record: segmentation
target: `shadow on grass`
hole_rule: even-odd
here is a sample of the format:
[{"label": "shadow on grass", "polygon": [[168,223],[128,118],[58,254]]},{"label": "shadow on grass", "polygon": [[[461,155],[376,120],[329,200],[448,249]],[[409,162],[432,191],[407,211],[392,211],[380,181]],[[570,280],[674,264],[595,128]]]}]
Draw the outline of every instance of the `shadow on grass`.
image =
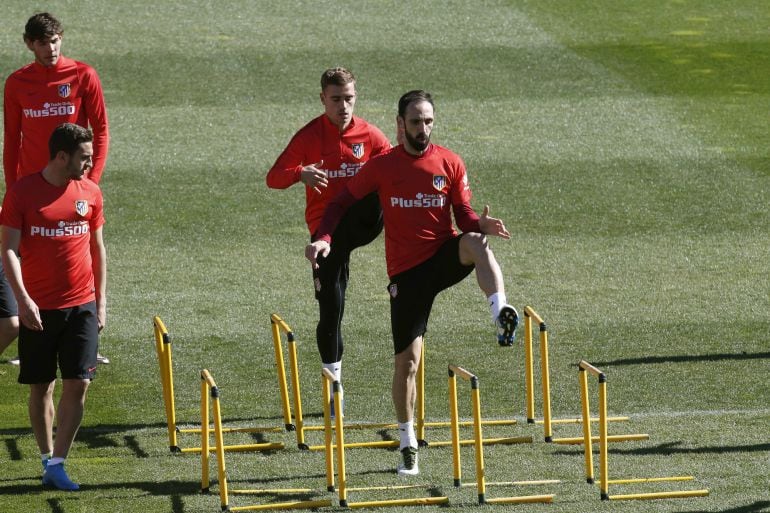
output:
[{"label": "shadow on grass", "polygon": [[[685,454],[714,454],[735,453],[770,452],[770,443],[764,443],[752,445],[716,446],[692,447],[678,447],[682,442],[661,443],[655,446],[630,449],[623,449],[616,447],[610,446],[609,453],[615,455],[662,455]],[[582,449],[572,451],[562,450],[553,452],[554,454],[563,455],[582,456],[584,453]]]},{"label": "shadow on grass", "polygon": [[738,354],[728,353],[718,353],[699,355],[681,355],[659,356],[651,356],[635,358],[628,358],[609,361],[592,362],[592,364],[600,368],[605,366],[626,365],[654,364],[665,363],[704,362],[713,362],[729,360],[739,361],[742,360],[765,359],[770,359],[770,352],[749,353],[743,352]]},{"label": "shadow on grass", "polygon": [[[753,503],[745,506],[741,506],[734,508],[719,510],[713,513],[758,513],[766,511],[770,511],[770,501],[756,501]],[[682,512],[685,513],[702,513],[702,510],[698,510],[696,511]]]},{"label": "shadow on grass", "polygon": [[[170,481],[151,482],[147,481],[104,483],[97,485],[80,484],[80,492],[96,492],[103,493],[110,490],[124,490],[131,489],[143,492],[149,495],[158,496],[192,495],[200,493],[200,481],[185,481],[174,480]],[[31,484],[4,486],[0,486],[0,496],[44,493],[48,493],[50,489],[45,489],[38,483]]]}]

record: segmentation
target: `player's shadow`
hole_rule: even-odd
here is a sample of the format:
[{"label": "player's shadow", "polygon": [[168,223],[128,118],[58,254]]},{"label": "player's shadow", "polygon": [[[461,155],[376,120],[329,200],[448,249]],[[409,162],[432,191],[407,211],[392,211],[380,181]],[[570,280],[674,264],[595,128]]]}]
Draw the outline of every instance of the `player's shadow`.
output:
[{"label": "player's shadow", "polygon": [[[734,508],[719,510],[713,513],[755,513],[766,512],[770,511],[770,501],[755,501],[754,503],[743,506],[739,506]],[[696,511],[686,511],[681,513],[703,513],[703,510],[698,510]]]}]

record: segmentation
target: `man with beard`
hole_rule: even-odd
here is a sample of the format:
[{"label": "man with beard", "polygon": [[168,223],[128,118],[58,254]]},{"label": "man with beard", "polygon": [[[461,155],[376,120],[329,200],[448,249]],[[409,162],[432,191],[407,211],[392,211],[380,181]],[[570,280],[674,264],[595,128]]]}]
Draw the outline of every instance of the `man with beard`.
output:
[{"label": "man with beard", "polygon": [[[96,183],[84,178],[93,160],[93,132],[74,123],[64,123],[54,130],[49,141],[49,163],[42,171],[19,179],[5,196],[0,221],[2,228],[2,259],[10,286],[17,300],[20,323],[19,339],[20,369],[18,382],[30,385],[29,414],[34,436],[40,450],[44,472],[42,485],[63,490],[76,490],[80,487],[70,479],[64,469],[64,464],[83,417],[87,390],[96,370],[99,333],[106,323],[106,294],[107,264],[102,232],[104,222],[102,193]],[[58,367],[62,381],[62,390],[57,409],[53,402]],[[54,416],[56,420],[55,441],[53,433]]]},{"label": "man with beard", "polygon": [[[417,442],[412,421],[416,396],[416,373],[419,366],[423,339],[432,305],[437,294],[459,282],[475,269],[479,286],[489,301],[492,318],[497,326],[497,342],[503,346],[512,346],[519,315],[506,301],[501,270],[488,244],[486,235],[509,239],[510,235],[501,220],[489,216],[489,207],[485,206],[480,217],[470,207],[471,194],[463,161],[459,156],[447,149],[429,142],[434,120],[434,104],[430,94],[420,89],[403,94],[399,101],[397,122],[399,131],[403,134],[403,144],[386,154],[369,161],[328,206],[316,234],[316,240],[306,247],[306,257],[316,266],[317,259],[333,254],[332,233],[339,220],[353,202],[376,191],[383,209],[392,327],[395,355],[392,395],[399,425],[402,460],[398,467],[399,475],[415,475],[419,472]],[[452,212],[458,227],[463,233],[459,235],[452,224]]]}]

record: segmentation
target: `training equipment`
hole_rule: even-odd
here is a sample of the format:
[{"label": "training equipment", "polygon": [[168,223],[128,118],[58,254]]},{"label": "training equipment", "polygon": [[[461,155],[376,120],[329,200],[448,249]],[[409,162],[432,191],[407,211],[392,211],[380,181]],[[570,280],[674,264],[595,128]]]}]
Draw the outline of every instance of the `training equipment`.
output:
[{"label": "training equipment", "polygon": [[[229,504],[229,494],[226,473],[225,453],[223,441],[223,429],[221,416],[220,391],[210,373],[207,369],[202,369],[201,374],[202,419],[201,440],[201,488],[203,493],[208,493],[210,488],[209,465],[210,467],[209,446],[210,429],[209,424],[209,406],[212,409],[215,441],[215,457],[219,487],[220,503],[222,511],[245,511],[281,509],[312,509],[331,505],[331,500],[326,499],[320,500],[296,501],[232,507]],[[312,489],[273,489],[271,490],[233,490],[232,493],[242,494],[279,493],[295,494],[300,493],[312,493]],[[333,487],[333,475],[327,474],[327,486]]]},{"label": "training equipment", "polygon": [[[195,453],[202,451],[201,447],[181,447],[178,438],[178,434],[187,433],[200,433],[202,428],[180,428],[177,423],[175,403],[171,340],[164,322],[157,316],[153,316],[153,324],[156,350],[159,364],[163,398],[167,425],[170,452]],[[281,442],[275,443],[267,443],[226,446],[224,450],[233,451],[257,451],[283,449],[285,445]],[[223,432],[282,432],[285,428],[277,427],[232,427],[223,428]],[[282,383],[284,391],[286,386],[285,377]],[[283,370],[283,364],[279,367]],[[287,406],[283,406],[286,412]]]},{"label": "training equipment", "polygon": [[600,500],[649,500],[669,498],[699,497],[708,495],[708,489],[683,491],[678,491],[616,495],[609,495],[609,483],[622,484],[648,482],[673,481],[683,481],[695,479],[691,476],[682,476],[610,480],[608,474],[608,436],[607,399],[607,381],[606,374],[586,361],[582,360],[578,363],[582,411],[584,438],[586,479],[589,484],[594,483],[591,428],[589,420],[588,379],[588,373],[598,377],[599,407],[599,432],[600,468]]},{"label": "training equipment", "polygon": [[[347,488],[347,474],[345,458],[344,424],[343,417],[338,415],[334,420],[334,441],[332,441],[332,430],[329,403],[324,400],[324,415],[325,447],[327,467],[327,477],[334,474],[334,452],[336,448],[339,506],[353,508],[362,508],[392,506],[412,506],[448,504],[448,497],[426,497],[358,502],[349,502],[347,496],[349,490],[363,491],[377,489],[382,489],[382,487],[371,488],[367,487]],[[323,398],[329,397],[330,387],[333,392],[333,399],[337,412],[341,407],[341,385],[327,369],[322,369],[322,378]],[[393,486],[385,489],[393,489],[414,488],[411,486],[401,487]]]},{"label": "training equipment", "polygon": [[[584,421],[580,418],[552,419],[551,410],[550,377],[549,351],[547,326],[540,315],[530,306],[526,306],[524,310],[525,319],[525,339],[524,343],[525,353],[525,388],[527,423],[532,424],[542,424],[544,429],[544,441],[562,444],[582,444],[584,441],[583,437],[553,438],[553,424],[579,424]],[[533,327],[532,323],[533,319],[539,325],[539,339],[541,380],[543,419],[539,420],[535,418],[534,375]],[[649,434],[612,435],[608,441],[614,442],[649,439]],[[611,417],[607,420],[611,422],[628,421],[629,417]],[[599,418],[591,418],[590,422],[597,422]]]},{"label": "training equipment", "polygon": [[63,463],[52,465],[47,465],[42,478],[42,485],[56,488],[60,490],[71,491],[79,490],[79,485],[70,480],[64,468]]},{"label": "training equipment", "polygon": [[483,448],[483,444],[479,382],[477,377],[463,368],[450,364],[448,367],[450,408],[453,456],[453,474],[455,487],[461,487],[461,470],[458,409],[457,404],[457,392],[456,375],[470,382],[471,387],[473,414],[474,438],[478,500],[479,504],[539,503],[552,502],[554,495],[539,495],[491,498],[486,498],[486,487]]}]

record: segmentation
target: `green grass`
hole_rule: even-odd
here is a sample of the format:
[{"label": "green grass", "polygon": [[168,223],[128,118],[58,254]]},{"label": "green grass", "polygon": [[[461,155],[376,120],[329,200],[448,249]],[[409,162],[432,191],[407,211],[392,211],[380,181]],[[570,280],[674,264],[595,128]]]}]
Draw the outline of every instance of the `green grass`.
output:
[{"label": "green grass", "polygon": [[[770,334],[767,250],[770,239],[770,175],[767,126],[770,85],[770,14],[764,1],[491,1],[478,2],[226,2],[69,2],[53,10],[65,23],[64,54],[94,64],[103,80],[113,140],[104,182],[110,274],[108,327],[101,342],[114,364],[101,367],[89,394],[86,417],[67,466],[84,490],[73,495],[40,490],[37,454],[26,413],[26,389],[16,384],[16,369],[0,364],[0,466],[0,511],[188,513],[219,510],[216,482],[210,495],[200,495],[200,465],[197,457],[169,455],[151,325],[152,315],[162,316],[173,338],[178,417],[188,423],[197,417],[200,368],[209,368],[221,389],[224,417],[245,425],[281,425],[269,328],[269,313],[278,312],[296,330],[305,413],[317,422],[320,400],[314,332],[317,313],[302,249],[307,240],[301,190],[268,191],[263,176],[293,133],[320,110],[317,81],[324,67],[347,65],[359,76],[358,112],[394,138],[395,105],[402,92],[419,86],[436,94],[436,141],[460,153],[467,164],[477,210],[485,204],[511,228],[514,240],[492,242],[506,277],[509,297],[520,309],[531,304],[549,323],[554,416],[575,416],[579,411],[575,362],[587,358],[609,373],[610,414],[631,416],[631,423],[613,425],[613,431],[650,433],[650,440],[611,446],[611,478],[693,474],[695,483],[625,486],[617,492],[709,487],[710,498],[606,505],[584,481],[581,448],[545,445],[540,426],[487,429],[486,436],[532,434],[538,443],[486,449],[487,480],[562,479],[561,485],[530,490],[488,489],[488,496],[555,491],[555,504],[516,508],[555,512],[604,510],[745,513],[770,510],[767,492]],[[428,415],[447,419],[446,363],[461,364],[481,376],[483,414],[491,418],[524,418],[522,349],[501,350],[492,342],[487,310],[472,278],[438,297],[427,337]],[[345,322],[347,414],[350,420],[392,421],[389,389],[392,354],[382,239],[355,253]],[[291,448],[266,454],[227,454],[230,487],[324,487],[322,455],[295,451],[292,433],[259,436]],[[34,6],[15,0],[4,3],[0,26],[0,74],[5,76],[31,59],[19,36]],[[475,504],[475,489],[452,489],[450,451],[438,448],[422,451],[423,482],[434,486],[426,494],[447,494],[454,510]],[[349,450],[348,469],[352,486],[394,483],[395,451]],[[463,452],[464,480],[473,480],[473,457]],[[232,506],[278,499],[232,497]],[[558,426],[556,436],[578,436],[576,426]],[[234,434],[227,443],[253,442],[254,437]],[[385,491],[350,499],[387,498]],[[352,432],[353,441],[373,434]],[[467,393],[460,406],[469,413]]]}]

